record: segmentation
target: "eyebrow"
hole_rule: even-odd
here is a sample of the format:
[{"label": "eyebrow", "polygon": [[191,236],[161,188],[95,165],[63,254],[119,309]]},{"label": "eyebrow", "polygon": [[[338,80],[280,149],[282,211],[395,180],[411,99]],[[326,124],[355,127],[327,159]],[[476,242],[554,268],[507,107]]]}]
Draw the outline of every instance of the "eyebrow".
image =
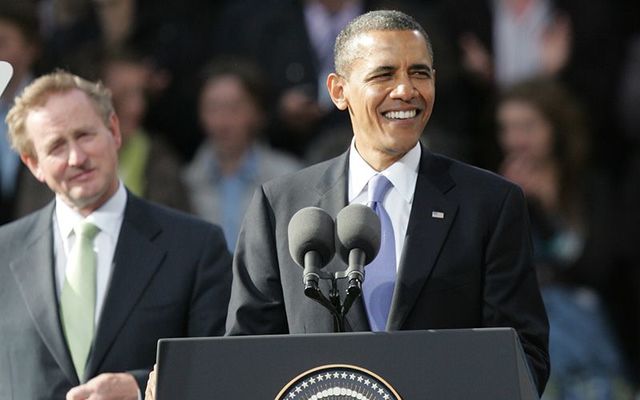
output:
[{"label": "eyebrow", "polygon": [[[375,68],[366,75],[368,79],[369,78],[378,74],[382,73],[395,72],[398,68],[394,66],[387,65],[383,65]],[[414,64],[409,67],[410,72],[411,71],[423,70],[430,73],[433,71],[432,67],[426,64]]]},{"label": "eyebrow", "polygon": [[366,74],[366,79],[369,79],[379,74],[382,74],[390,72],[394,72],[397,68],[393,66],[378,66]]},{"label": "eyebrow", "polygon": [[433,72],[434,70],[432,66],[425,64],[414,64],[409,67],[409,71],[412,72],[425,72],[428,76],[433,76]]},{"label": "eyebrow", "polygon": [[64,143],[64,139],[58,136],[57,136],[43,143],[43,147],[42,148],[47,152],[51,151],[54,148],[60,144]]}]

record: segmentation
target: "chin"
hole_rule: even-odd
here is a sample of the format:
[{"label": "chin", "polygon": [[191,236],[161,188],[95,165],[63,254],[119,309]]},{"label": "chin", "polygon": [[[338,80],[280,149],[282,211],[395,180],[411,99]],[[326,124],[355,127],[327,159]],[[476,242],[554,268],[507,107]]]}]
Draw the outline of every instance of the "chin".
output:
[{"label": "chin", "polygon": [[407,152],[411,150],[418,142],[420,138],[406,138],[406,140],[399,141],[397,140],[390,144],[387,148],[391,152],[398,154],[402,154]]},{"label": "chin", "polygon": [[103,192],[90,191],[72,191],[69,195],[69,197],[77,207],[82,208],[86,208],[90,206],[94,203],[98,201],[104,194]]}]

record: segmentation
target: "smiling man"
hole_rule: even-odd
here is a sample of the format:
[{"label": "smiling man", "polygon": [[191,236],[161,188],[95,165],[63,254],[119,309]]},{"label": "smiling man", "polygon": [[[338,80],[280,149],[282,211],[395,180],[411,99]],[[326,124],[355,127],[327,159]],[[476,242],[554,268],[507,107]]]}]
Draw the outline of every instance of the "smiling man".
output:
[{"label": "smiling man", "polygon": [[112,104],[110,93],[103,86],[65,72],[57,72],[38,78],[26,87],[7,116],[11,143],[35,177],[55,192],[55,200],[41,210],[0,228],[0,399],[137,399],[145,389],[148,374],[154,362],[157,339],[163,337],[219,335],[223,333],[230,287],[231,262],[221,230],[212,225],[147,202],[128,192],[117,176],[118,159],[117,152],[121,144],[119,121]]},{"label": "smiling man", "polygon": [[[410,17],[397,11],[374,11],[356,18],[338,36],[335,48],[335,72],[328,76],[327,84],[332,100],[338,108],[349,112],[354,136],[349,150],[337,158],[312,166],[293,175],[273,180],[259,188],[247,213],[236,250],[231,300],[227,322],[227,335],[251,334],[332,332],[333,320],[329,313],[303,294],[302,269],[296,265],[289,254],[287,228],[293,214],[304,207],[320,206],[333,216],[349,203],[367,203],[369,193],[381,178],[389,187],[381,201],[390,221],[387,229],[383,228],[383,253],[391,261],[381,263],[375,260],[365,268],[364,294],[347,314],[346,329],[355,331],[498,327],[512,327],[517,330],[539,391],[543,391],[548,375],[548,325],[532,263],[528,221],[522,191],[516,186],[493,174],[433,153],[420,144],[419,140],[434,107],[436,75],[433,54],[427,32]],[[325,268],[331,272],[345,269],[336,258]]]}]

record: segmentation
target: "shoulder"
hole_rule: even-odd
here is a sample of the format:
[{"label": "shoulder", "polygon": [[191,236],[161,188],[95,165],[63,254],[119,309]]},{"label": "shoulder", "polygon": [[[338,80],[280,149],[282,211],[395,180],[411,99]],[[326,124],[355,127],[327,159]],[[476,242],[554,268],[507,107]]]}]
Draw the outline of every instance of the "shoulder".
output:
[{"label": "shoulder", "polygon": [[[304,207],[316,205],[331,192],[338,193],[338,198],[342,192],[346,202],[346,183],[343,165],[339,158],[313,165],[293,173],[275,178],[257,187],[254,196],[245,216],[245,221],[264,219],[266,214],[273,218],[287,220],[296,211]],[[336,197],[332,194],[331,198]]]},{"label": "shoulder", "polygon": [[255,147],[261,175],[268,179],[282,175],[298,171],[304,167],[301,161],[290,155],[281,151],[260,144]]},{"label": "shoulder", "polygon": [[125,209],[124,219],[139,226],[164,228],[164,229],[178,235],[199,235],[208,233],[222,236],[222,231],[218,226],[203,220],[191,214],[146,200],[132,194],[128,193],[127,205]]},{"label": "shoulder", "polygon": [[51,221],[53,209],[52,203],[21,218],[1,226],[0,227],[0,254],[6,254],[5,252],[13,253],[19,251],[27,246],[33,237],[38,237],[48,231],[51,225]]},{"label": "shoulder", "polygon": [[318,185],[325,182],[330,183],[340,175],[345,172],[346,162],[346,156],[344,155],[300,169],[293,173],[275,178],[265,183],[264,186],[266,192],[281,193],[284,188],[286,192],[292,192],[314,191],[318,189]]},{"label": "shoulder", "polygon": [[456,189],[464,192],[468,191],[472,191],[478,195],[503,193],[512,191],[521,192],[519,186],[494,172],[453,159],[440,154],[428,152],[423,158],[423,163],[421,167],[421,173],[425,174],[432,177],[441,177],[446,176],[450,178]]}]

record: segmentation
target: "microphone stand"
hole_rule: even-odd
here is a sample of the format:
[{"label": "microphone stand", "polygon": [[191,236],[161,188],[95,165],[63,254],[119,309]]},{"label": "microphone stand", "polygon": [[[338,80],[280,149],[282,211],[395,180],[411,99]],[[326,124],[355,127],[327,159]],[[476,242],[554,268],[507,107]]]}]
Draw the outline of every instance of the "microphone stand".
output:
[{"label": "microphone stand", "polygon": [[306,296],[317,302],[328,310],[332,314],[334,325],[334,333],[345,332],[345,316],[355,301],[361,295],[361,283],[353,279],[350,280],[346,293],[345,301],[342,302],[337,283],[339,279],[348,278],[347,271],[340,271],[333,274],[321,270],[318,274],[320,279],[331,280],[331,288],[327,297],[323,294],[318,285],[311,285],[305,286],[304,292]]}]

